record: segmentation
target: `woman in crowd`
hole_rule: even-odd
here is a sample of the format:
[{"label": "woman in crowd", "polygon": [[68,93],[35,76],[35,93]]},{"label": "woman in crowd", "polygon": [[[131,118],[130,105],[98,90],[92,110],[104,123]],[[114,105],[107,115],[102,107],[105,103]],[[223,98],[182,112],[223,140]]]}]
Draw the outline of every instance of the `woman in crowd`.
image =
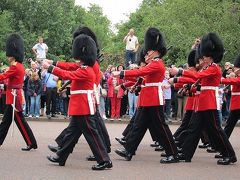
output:
[{"label": "woman in crowd", "polygon": [[29,116],[30,118],[33,117],[39,118],[40,114],[40,100],[42,89],[42,83],[37,72],[33,72],[30,78],[28,85],[28,94],[30,97],[30,103],[31,101],[30,110],[30,114]]}]

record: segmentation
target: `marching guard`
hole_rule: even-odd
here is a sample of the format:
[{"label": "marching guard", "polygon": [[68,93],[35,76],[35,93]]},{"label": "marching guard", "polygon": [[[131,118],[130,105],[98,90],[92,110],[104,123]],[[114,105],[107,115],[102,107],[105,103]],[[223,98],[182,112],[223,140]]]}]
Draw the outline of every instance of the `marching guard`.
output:
[{"label": "marching guard", "polygon": [[12,121],[14,120],[24,139],[28,147],[21,149],[24,151],[29,151],[32,149],[37,149],[37,143],[33,133],[30,127],[24,117],[22,111],[23,111],[22,106],[23,99],[22,90],[25,71],[22,63],[24,58],[24,44],[23,40],[21,36],[17,34],[11,34],[8,38],[6,44],[6,55],[10,64],[10,69],[0,75],[0,80],[8,79],[8,83],[6,93],[6,109],[0,125],[0,146],[2,145],[5,139]]}]

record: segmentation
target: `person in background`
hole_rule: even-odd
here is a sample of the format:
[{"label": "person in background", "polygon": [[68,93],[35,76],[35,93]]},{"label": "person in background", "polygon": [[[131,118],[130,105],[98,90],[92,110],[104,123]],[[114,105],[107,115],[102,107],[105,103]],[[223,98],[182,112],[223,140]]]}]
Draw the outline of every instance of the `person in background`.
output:
[{"label": "person in background", "polygon": [[131,28],[126,36],[124,37],[123,41],[126,45],[125,64],[125,68],[127,68],[130,64],[135,63],[136,53],[138,49],[139,45],[138,40],[138,38],[134,35],[135,33],[133,28]]},{"label": "person in background", "polygon": [[[63,110],[64,118],[66,119],[68,116],[68,108],[70,93],[70,88],[71,84],[68,84],[70,85],[66,85],[68,86],[62,90],[61,88],[57,90],[59,91],[58,92],[63,101]],[[62,83],[63,86],[66,82],[68,82],[67,80],[63,80]]]},{"label": "person in background", "polygon": [[[0,81],[0,116],[3,116],[4,112],[6,108],[6,91],[7,83],[7,79]],[[7,70],[2,70],[0,73],[0,74],[5,72]]]},{"label": "person in background", "polygon": [[29,113],[30,105],[30,98],[27,92],[28,92],[28,83],[32,73],[30,70],[31,69],[25,69],[24,82],[23,87],[25,102],[24,110],[23,113],[25,117],[28,117]]},{"label": "person in background", "polygon": [[[110,77],[108,80],[108,88],[109,86],[108,93],[108,97],[110,98],[111,104],[111,120],[115,119],[119,119],[120,117],[121,100],[123,93],[123,91],[118,91],[118,92],[113,89],[118,85],[121,84],[122,80],[119,79],[119,76],[118,78],[111,76]],[[116,70],[115,67],[112,67],[111,72],[112,72]]]},{"label": "person in background", "polygon": [[100,84],[100,103],[99,110],[101,117],[105,120],[107,119],[106,114],[105,105],[105,101],[106,101],[105,99],[107,98],[107,94],[106,85],[107,87],[105,77],[102,73],[102,78]]},{"label": "person in background", "polygon": [[57,83],[58,77],[45,71],[46,72],[42,73],[42,77],[44,78],[43,82],[44,80],[46,91],[46,114],[48,119],[51,119],[51,117],[56,117],[56,106],[57,88]]},{"label": "person in background", "polygon": [[42,88],[42,84],[40,79],[37,73],[35,72],[33,72],[28,83],[27,94],[29,95],[31,104],[30,108],[30,112],[29,116],[30,118],[33,117],[39,118],[40,114],[40,100]]},{"label": "person in background", "polygon": [[56,112],[61,115],[61,114],[64,115],[63,99],[62,95],[65,95],[63,94],[65,93],[61,94],[63,93],[60,93],[59,89],[62,87],[62,83],[63,83],[61,79],[58,79],[57,84],[57,91],[56,106]]},{"label": "person in background", "polygon": [[40,37],[39,36],[38,43],[33,46],[32,50],[36,56],[36,60],[38,61],[42,61],[42,60],[46,59],[46,56],[48,52],[48,48],[47,44],[45,44],[43,39],[44,38]]},{"label": "person in background", "polygon": [[[104,77],[103,85],[102,87],[107,90],[107,94],[108,92],[108,88],[109,90],[108,84],[108,82],[107,84],[109,78],[111,75],[111,70],[113,66],[114,65],[108,65],[108,66],[105,72],[104,73],[103,77]],[[105,99],[105,114],[107,118],[110,118],[111,114],[111,102],[109,97],[107,96]]]},{"label": "person in background", "polygon": [[[137,108],[137,105],[138,97],[135,93],[135,92],[128,91],[128,95],[129,111],[129,118],[131,119],[133,116]],[[138,65],[136,64],[131,64],[129,67],[130,70],[137,69],[138,67]]]},{"label": "person in background", "polygon": [[168,70],[166,70],[165,73],[165,78],[164,78],[162,87],[163,91],[163,95],[165,103],[164,105],[164,109],[165,117],[167,122],[170,121],[171,109],[171,85],[168,81],[170,78],[170,74]]}]

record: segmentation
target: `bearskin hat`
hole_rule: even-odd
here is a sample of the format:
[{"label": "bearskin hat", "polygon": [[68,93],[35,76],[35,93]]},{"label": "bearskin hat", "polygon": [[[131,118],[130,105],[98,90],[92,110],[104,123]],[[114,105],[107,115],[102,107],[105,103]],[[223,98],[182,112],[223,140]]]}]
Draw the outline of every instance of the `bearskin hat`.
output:
[{"label": "bearskin hat", "polygon": [[191,67],[195,67],[196,63],[195,59],[196,53],[196,49],[192,49],[194,50],[191,50],[188,56],[188,66]]},{"label": "bearskin hat", "polygon": [[234,67],[240,68],[240,55],[238,55],[235,60],[234,65]]},{"label": "bearskin hat", "polygon": [[145,44],[144,44],[146,52],[147,51],[151,50],[155,50],[159,51],[159,52],[162,58],[167,52],[167,50],[165,42],[163,36],[160,31],[156,28],[150,28],[146,31],[145,35],[145,39],[144,37]]},{"label": "bearskin hat", "polygon": [[73,39],[75,39],[78,35],[83,34],[90,36],[95,42],[96,44],[97,49],[97,53],[99,56],[99,52],[100,52],[98,43],[97,38],[94,32],[89,28],[85,26],[80,26],[74,31],[73,35]]},{"label": "bearskin hat", "polygon": [[142,61],[143,62],[145,63],[145,59],[146,51],[144,47],[142,47],[138,53],[137,56],[137,64],[140,65]]},{"label": "bearskin hat", "polygon": [[84,62],[84,65],[93,66],[97,58],[97,49],[96,44],[93,39],[89,36],[88,35],[80,34],[74,39],[73,43],[73,47],[72,52],[73,58],[78,59],[79,59]]},{"label": "bearskin hat", "polygon": [[224,51],[224,47],[222,42],[220,38],[214,33],[208,33],[207,35],[203,36],[203,37],[200,44],[200,52],[202,56],[211,57],[215,63],[220,63],[223,57]]},{"label": "bearskin hat", "polygon": [[22,37],[18,34],[14,33],[12,34],[7,38],[6,45],[6,56],[9,57],[14,57],[18,62],[22,63],[24,58],[24,43]]}]

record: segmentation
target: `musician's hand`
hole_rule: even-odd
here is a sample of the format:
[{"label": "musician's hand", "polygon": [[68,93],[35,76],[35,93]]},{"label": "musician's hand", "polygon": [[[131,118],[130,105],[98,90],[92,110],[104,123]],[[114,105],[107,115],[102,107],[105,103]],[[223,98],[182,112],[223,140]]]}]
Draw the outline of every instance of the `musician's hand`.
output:
[{"label": "musician's hand", "polygon": [[120,87],[120,85],[116,86],[114,89],[115,91],[119,91]]},{"label": "musician's hand", "polygon": [[169,69],[170,74],[173,76],[177,75],[179,70],[178,68],[174,67],[173,67]]},{"label": "musician's hand", "polygon": [[191,85],[191,90],[196,88],[196,85],[194,84]]},{"label": "musician's hand", "polygon": [[112,74],[115,78],[116,77],[120,76],[120,71],[113,71]]},{"label": "musician's hand", "polygon": [[51,65],[53,64],[53,60],[45,59],[43,60],[47,62]]},{"label": "musician's hand", "polygon": [[174,84],[174,78],[171,78],[167,81],[171,84]]},{"label": "musician's hand", "polygon": [[60,93],[64,90],[61,88],[58,89],[59,93]]},{"label": "musician's hand", "polygon": [[51,64],[48,63],[48,61],[44,60],[42,64],[42,66],[44,69],[48,69]]}]

